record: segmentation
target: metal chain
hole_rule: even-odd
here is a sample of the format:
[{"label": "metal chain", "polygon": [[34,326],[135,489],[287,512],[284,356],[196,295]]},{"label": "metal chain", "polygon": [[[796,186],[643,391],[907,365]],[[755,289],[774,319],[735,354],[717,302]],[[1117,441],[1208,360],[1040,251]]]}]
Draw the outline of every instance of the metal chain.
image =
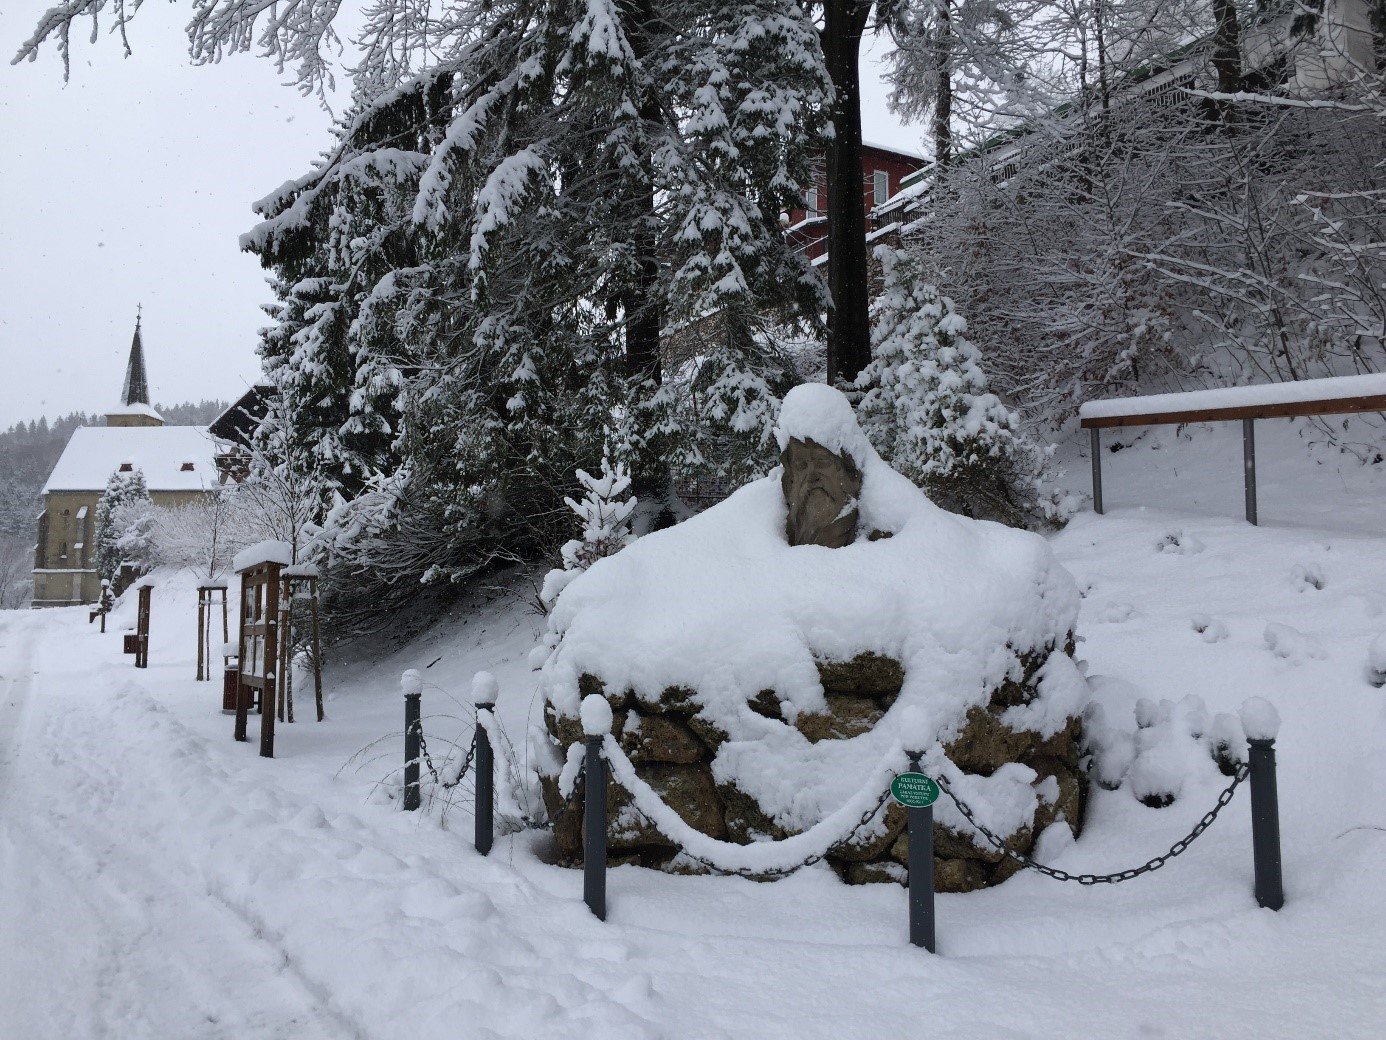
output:
[{"label": "metal chain", "polygon": [[461,768],[455,779],[450,782],[443,781],[434,765],[429,752],[421,721],[417,724],[421,753],[427,768],[437,786],[446,789],[450,789],[459,785],[472,766],[476,745],[476,735],[474,730],[472,741],[468,749]]},{"label": "metal chain", "polygon": [[[888,787],[873,805],[866,810],[858,821],[844,837],[833,843],[829,850],[811,855],[794,866],[759,870],[726,867],[681,847],[679,853],[719,874],[760,881],[783,878],[805,867],[816,864],[826,857],[831,850],[851,840],[869,822],[874,818],[890,797],[890,791]],[[636,806],[632,803],[641,816],[658,831],[658,825]],[[579,769],[579,779],[585,771],[585,762]],[[611,776],[611,782],[615,782],[615,778]]]},{"label": "metal chain", "polygon": [[970,824],[999,851],[1025,867],[1060,881],[1076,881],[1082,885],[1113,884],[1124,882],[1161,868],[1169,861],[1183,853],[1216,819],[1221,811],[1231,800],[1237,788],[1249,776],[1249,765],[1240,762],[1233,780],[1220,794],[1214,808],[1203,817],[1186,837],[1174,843],[1166,853],[1155,857],[1139,867],[1102,875],[1086,874],[1073,874],[1038,862],[1009,848],[1003,840],[977,820],[972,810],[951,789],[946,779],[939,777],[938,783],[942,791],[950,798]]}]

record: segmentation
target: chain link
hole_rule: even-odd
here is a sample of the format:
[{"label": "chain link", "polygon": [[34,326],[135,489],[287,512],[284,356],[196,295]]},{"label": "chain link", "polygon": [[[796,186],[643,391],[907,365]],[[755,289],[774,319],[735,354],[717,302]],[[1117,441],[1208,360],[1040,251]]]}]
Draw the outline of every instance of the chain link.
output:
[{"label": "chain link", "polygon": [[999,851],[1023,866],[1060,881],[1077,881],[1080,885],[1114,884],[1124,882],[1159,869],[1188,849],[1192,844],[1216,819],[1221,811],[1231,800],[1237,788],[1249,775],[1249,765],[1240,763],[1232,781],[1220,794],[1214,807],[1198,822],[1187,836],[1174,843],[1166,853],[1153,858],[1141,866],[1103,875],[1087,874],[1073,874],[1041,863],[1008,847],[1004,840],[978,821],[970,807],[952,791],[946,779],[940,777],[937,783],[977,832]]},{"label": "chain link", "polygon": [[443,781],[434,765],[429,752],[421,720],[417,725],[421,754],[426,766],[436,785],[444,789],[450,789],[459,785],[470,769],[473,762],[476,746],[476,735],[474,731],[471,743],[468,748],[462,765],[456,777],[450,782]]}]

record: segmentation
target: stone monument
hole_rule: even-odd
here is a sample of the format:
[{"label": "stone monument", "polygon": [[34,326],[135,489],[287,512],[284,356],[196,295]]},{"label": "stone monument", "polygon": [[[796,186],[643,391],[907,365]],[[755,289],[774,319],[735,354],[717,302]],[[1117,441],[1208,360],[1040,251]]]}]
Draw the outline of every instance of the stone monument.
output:
[{"label": "stone monument", "polygon": [[[945,513],[881,461],[862,436],[846,398],[826,386],[797,387],[785,400],[780,426],[781,469],[681,525],[643,539],[593,566],[563,591],[550,617],[552,651],[544,668],[545,724],[552,755],[540,775],[559,863],[574,864],[582,857],[580,790],[565,798],[558,781],[565,752],[582,737],[577,709],[581,697],[598,692],[611,703],[616,738],[638,773],[687,824],[711,837],[739,844],[780,839],[807,829],[841,805],[893,740],[898,748],[908,708],[931,722],[926,744],[945,753],[955,782],[1016,851],[1028,852],[1043,829],[1060,821],[1076,834],[1082,821],[1087,782],[1079,761],[1086,684],[1072,659],[1078,591],[1039,536]],[[985,843],[951,806],[940,805],[936,818],[937,884],[942,891],[966,891],[1000,882],[1015,872],[1015,863]],[[905,879],[904,811],[893,805],[831,850],[826,861],[849,883]],[[610,785],[608,810],[610,860],[676,871],[702,871],[642,814],[618,784]],[[804,554],[801,546],[824,546],[833,552]]]}]

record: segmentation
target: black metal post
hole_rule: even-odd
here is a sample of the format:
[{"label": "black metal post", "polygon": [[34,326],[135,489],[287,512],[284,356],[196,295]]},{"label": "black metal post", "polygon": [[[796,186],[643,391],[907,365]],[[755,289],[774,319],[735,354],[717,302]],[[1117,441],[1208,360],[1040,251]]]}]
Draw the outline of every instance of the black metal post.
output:
[{"label": "black metal post", "polygon": [[1281,860],[1274,739],[1250,739],[1249,756],[1256,900],[1261,907],[1279,911],[1284,902]]},{"label": "black metal post", "polygon": [[1245,517],[1251,525],[1258,525],[1254,419],[1243,419],[1244,480]]},{"label": "black metal post", "polygon": [[420,731],[421,693],[406,693],[405,698],[405,764],[404,811],[415,811],[421,806],[419,761],[421,752],[420,745]]},{"label": "black metal post", "polygon": [[1092,477],[1092,489],[1095,513],[1100,515],[1104,513],[1101,460],[1101,437],[1099,428],[1094,427],[1090,429],[1090,446]]},{"label": "black metal post", "polygon": [[586,741],[584,812],[584,900],[594,915],[603,922],[606,918],[607,813],[607,778],[606,765],[602,756],[603,736],[587,736]]},{"label": "black metal post", "polygon": [[485,711],[490,712],[495,704],[477,704],[478,720],[475,731],[475,848],[481,855],[487,855],[492,848],[494,832],[494,759],[488,730],[480,723],[480,712]]},{"label": "black metal post", "polygon": [[[932,953],[936,953],[935,926],[935,869],[933,843],[933,806],[907,809],[908,883],[909,921],[910,940],[913,945],[922,946]],[[921,771],[918,759],[911,761],[911,771]]]}]

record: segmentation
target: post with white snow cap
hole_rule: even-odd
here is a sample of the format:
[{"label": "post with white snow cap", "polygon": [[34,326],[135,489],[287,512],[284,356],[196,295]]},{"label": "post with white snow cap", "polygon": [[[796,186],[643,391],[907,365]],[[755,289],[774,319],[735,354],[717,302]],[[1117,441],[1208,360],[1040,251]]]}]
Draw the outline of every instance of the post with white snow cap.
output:
[{"label": "post with white snow cap", "polygon": [[487,723],[491,720],[498,694],[498,682],[490,672],[480,671],[475,674],[472,683],[472,697],[477,717],[475,732],[475,848],[480,854],[487,855],[492,848],[494,835],[494,755]]},{"label": "post with white snow cap", "polygon": [[[933,842],[933,805],[907,808],[907,867],[910,941],[914,945],[923,947],[931,953],[936,953],[935,916],[935,866]],[[911,756],[910,766],[913,773],[921,773],[919,756]]]},{"label": "post with white snow cap", "polygon": [[405,732],[404,811],[415,811],[421,806],[419,769],[421,725],[421,695],[423,683],[420,673],[413,668],[402,672],[400,683],[405,702]]},{"label": "post with white snow cap", "polygon": [[1279,715],[1273,705],[1261,698],[1251,698],[1243,703],[1240,715],[1249,746],[1249,758],[1255,882],[1255,896],[1259,906],[1278,911],[1284,904],[1278,809],[1278,798],[1274,742],[1280,725]]},{"label": "post with white snow cap", "polygon": [[601,920],[606,920],[607,808],[607,773],[602,751],[603,740],[611,731],[613,718],[611,708],[604,696],[587,695],[581,702],[581,719],[586,745],[584,803],[584,900],[594,915]]}]

